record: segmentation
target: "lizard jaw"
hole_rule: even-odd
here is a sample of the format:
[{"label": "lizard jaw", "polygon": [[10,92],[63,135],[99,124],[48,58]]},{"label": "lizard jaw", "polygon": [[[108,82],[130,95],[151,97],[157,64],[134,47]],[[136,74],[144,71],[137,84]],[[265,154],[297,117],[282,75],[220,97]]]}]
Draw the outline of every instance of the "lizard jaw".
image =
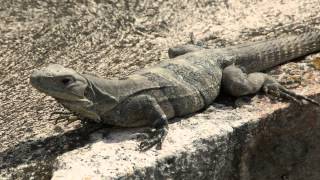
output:
[{"label": "lizard jaw", "polygon": [[30,84],[39,91],[44,93],[57,99],[62,99],[68,101],[77,101],[87,98],[84,96],[84,92],[87,87],[87,80],[78,73],[73,70],[68,68],[64,68],[64,67],[60,65],[52,64],[45,68],[38,70],[34,70],[30,77]]}]

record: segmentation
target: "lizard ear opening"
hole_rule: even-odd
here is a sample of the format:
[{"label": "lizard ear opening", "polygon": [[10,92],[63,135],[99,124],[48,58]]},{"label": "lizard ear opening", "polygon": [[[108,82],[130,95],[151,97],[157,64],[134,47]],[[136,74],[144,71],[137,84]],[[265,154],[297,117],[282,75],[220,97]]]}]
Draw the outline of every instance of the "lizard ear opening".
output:
[{"label": "lizard ear opening", "polygon": [[69,95],[74,95],[78,98],[83,98],[85,93],[85,91],[88,85],[86,79],[85,79],[81,76],[78,74],[74,73],[73,75],[67,75],[56,78],[56,83],[58,87],[59,85],[62,89],[67,90],[68,93],[69,91]]},{"label": "lizard ear opening", "polygon": [[70,80],[64,79],[66,80],[64,80],[67,85],[69,83],[70,84],[68,88],[72,89],[72,93],[80,97],[84,97],[85,95],[85,89],[87,88],[87,84],[86,84],[82,82],[78,82],[76,81],[72,83],[71,84]]}]

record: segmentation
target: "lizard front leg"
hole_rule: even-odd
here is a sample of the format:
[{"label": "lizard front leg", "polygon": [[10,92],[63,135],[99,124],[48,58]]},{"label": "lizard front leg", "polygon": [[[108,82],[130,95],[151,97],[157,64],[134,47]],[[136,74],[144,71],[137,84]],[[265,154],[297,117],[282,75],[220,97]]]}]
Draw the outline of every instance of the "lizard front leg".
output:
[{"label": "lizard front leg", "polygon": [[168,130],[168,122],[167,117],[155,98],[149,95],[137,95],[139,96],[132,97],[124,107],[122,111],[128,121],[136,121],[130,124],[136,124],[136,126],[146,125],[154,128],[152,132],[149,132],[149,137],[142,142],[139,147],[141,151],[145,151],[151,148],[157,144],[157,149],[161,149],[162,144],[167,134]]},{"label": "lizard front leg", "polygon": [[224,91],[232,95],[237,97],[256,93],[262,89],[265,93],[273,96],[282,98],[292,100],[300,104],[304,101],[306,101],[320,106],[319,102],[305,96],[297,94],[287,89],[276,81],[276,80],[269,75],[263,73],[257,72],[248,74],[244,73],[241,69],[233,65],[230,65],[223,70],[222,81],[222,87]]}]

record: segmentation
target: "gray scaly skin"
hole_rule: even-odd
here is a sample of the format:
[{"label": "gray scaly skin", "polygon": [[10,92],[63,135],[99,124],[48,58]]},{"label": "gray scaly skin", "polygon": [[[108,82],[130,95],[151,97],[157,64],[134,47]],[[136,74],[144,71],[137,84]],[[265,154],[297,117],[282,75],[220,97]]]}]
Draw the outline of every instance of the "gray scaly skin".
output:
[{"label": "gray scaly skin", "polygon": [[300,35],[294,35],[262,42],[255,42],[218,49],[203,49],[186,45],[169,49],[170,56],[175,58],[164,61],[153,67],[144,69],[122,79],[105,79],[85,74],[81,74],[71,69],[58,65],[51,65],[40,70],[35,70],[30,77],[31,84],[37,89],[53,97],[66,108],[75,114],[81,119],[123,127],[135,127],[148,126],[154,128],[147,139],[140,144],[141,150],[147,150],[156,144],[159,149],[168,131],[168,120],[176,117],[180,117],[207,108],[219,94],[220,89],[234,96],[241,96],[255,93],[261,89],[266,93],[300,102],[307,101],[319,105],[317,102],[304,96],[296,94],[286,89],[269,76],[259,72],[294,59],[320,50],[320,32],[310,32]]}]

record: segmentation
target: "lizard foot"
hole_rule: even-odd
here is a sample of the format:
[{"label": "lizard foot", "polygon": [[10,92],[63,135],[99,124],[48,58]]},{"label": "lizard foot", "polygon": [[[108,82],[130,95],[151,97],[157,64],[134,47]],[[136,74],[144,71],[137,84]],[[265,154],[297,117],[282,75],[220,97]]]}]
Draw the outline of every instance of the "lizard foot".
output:
[{"label": "lizard foot", "polygon": [[[65,112],[55,111],[57,112],[52,112],[50,115],[49,119],[54,120],[55,120],[54,123],[55,125],[58,124],[58,123],[66,120],[67,122],[67,124],[71,124],[71,123],[76,121],[77,119],[78,121],[78,117],[71,114],[74,114],[70,112]],[[52,118],[53,115],[57,115],[56,114],[60,115],[56,118]]]},{"label": "lizard foot", "polygon": [[294,101],[298,103],[299,104],[303,104],[306,102],[314,104],[318,106],[320,106],[320,103],[306,96],[297,94],[287,89],[281,85],[277,83],[273,82],[274,83],[268,83],[263,86],[263,89],[265,93],[274,97],[286,99]]},{"label": "lizard foot", "polygon": [[167,128],[165,126],[164,128],[158,129],[157,129],[154,131],[149,133],[149,138],[144,140],[143,141],[139,146],[139,150],[142,151],[146,151],[150,149],[151,148],[156,145],[156,149],[160,149],[162,148],[162,144],[168,132]]}]

